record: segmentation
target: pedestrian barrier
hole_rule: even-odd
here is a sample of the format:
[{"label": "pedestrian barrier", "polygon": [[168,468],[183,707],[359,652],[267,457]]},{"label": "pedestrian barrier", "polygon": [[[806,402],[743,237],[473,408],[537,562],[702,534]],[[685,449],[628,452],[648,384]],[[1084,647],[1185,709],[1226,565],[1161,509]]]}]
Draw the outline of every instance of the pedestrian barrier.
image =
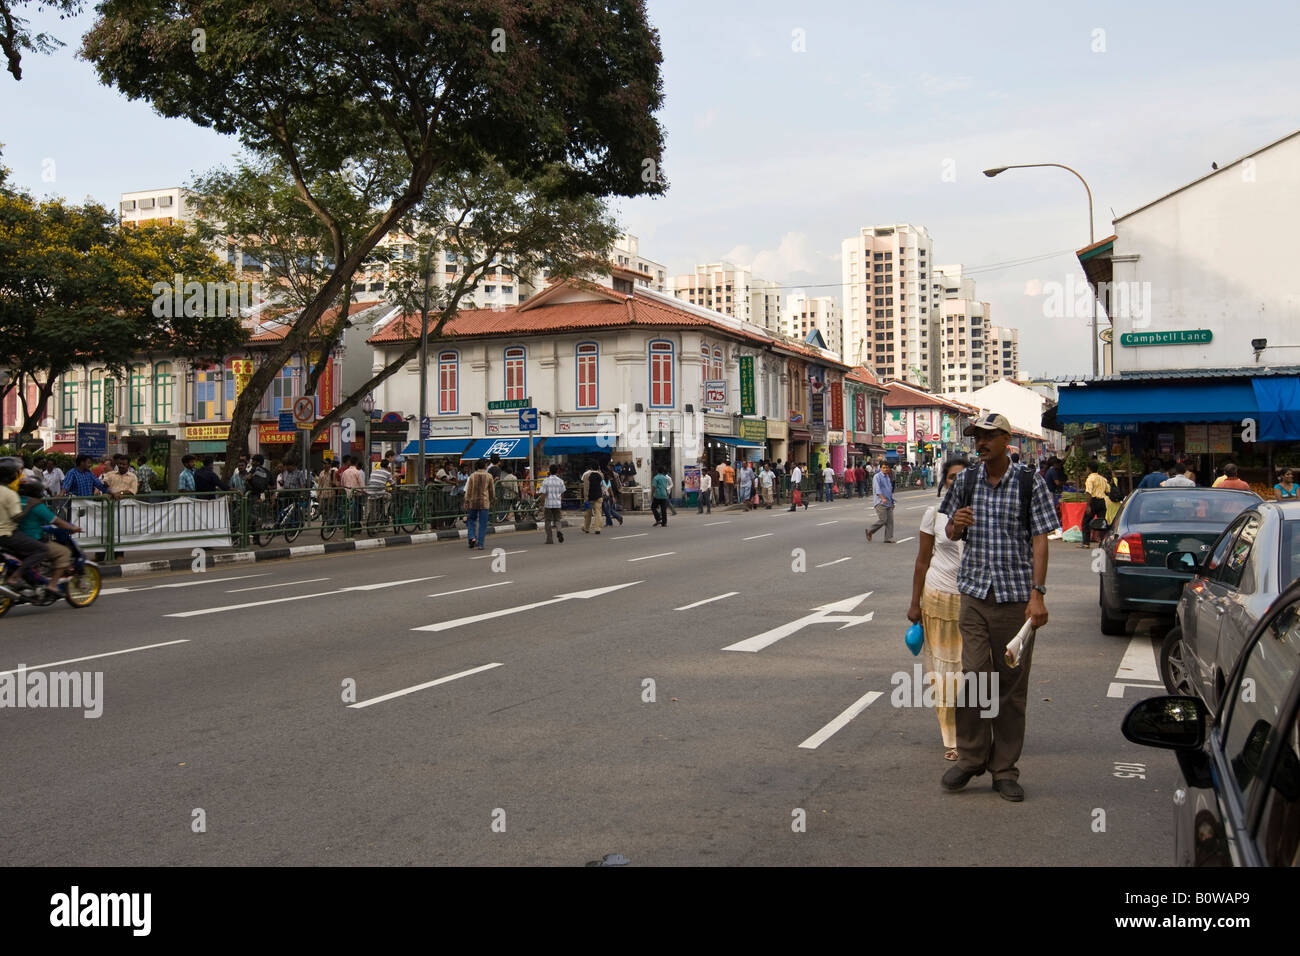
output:
[{"label": "pedestrian barrier", "polygon": [[[430,485],[394,485],[381,492],[339,488],[279,489],[257,495],[250,492],[154,493],[140,498],[101,496],[52,498],[49,503],[59,515],[84,529],[75,537],[83,550],[103,551],[105,560],[114,560],[120,552],[197,547],[264,547],[280,536],[289,545],[304,534],[319,535],[320,539],[365,537],[454,528],[464,523],[463,495],[456,494],[454,486]],[[492,524],[537,520],[537,500],[522,496],[512,502],[499,502],[489,518]]]}]

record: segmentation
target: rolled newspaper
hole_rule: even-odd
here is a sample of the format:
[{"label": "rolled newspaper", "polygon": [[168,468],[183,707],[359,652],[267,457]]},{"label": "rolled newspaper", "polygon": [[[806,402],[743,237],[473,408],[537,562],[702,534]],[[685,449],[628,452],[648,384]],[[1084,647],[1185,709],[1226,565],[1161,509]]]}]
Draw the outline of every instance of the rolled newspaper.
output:
[{"label": "rolled newspaper", "polygon": [[1024,624],[1018,633],[1008,644],[1005,651],[1005,658],[1007,665],[1013,668],[1018,667],[1023,652],[1031,640],[1035,632],[1029,619],[1026,619]]}]

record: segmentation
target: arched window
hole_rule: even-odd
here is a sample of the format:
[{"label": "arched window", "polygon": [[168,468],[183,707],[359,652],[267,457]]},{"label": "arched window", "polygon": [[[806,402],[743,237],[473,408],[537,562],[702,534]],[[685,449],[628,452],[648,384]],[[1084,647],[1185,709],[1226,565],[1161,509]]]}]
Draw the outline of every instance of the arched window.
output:
[{"label": "arched window", "polygon": [[599,346],[592,341],[576,345],[576,388],[577,392],[576,409],[598,409],[598,376]]},{"label": "arched window", "polygon": [[78,398],[81,386],[79,381],[69,376],[65,376],[62,389],[61,420],[61,427],[65,429],[71,429],[75,427],[78,420]]},{"label": "arched window", "polygon": [[439,407],[439,414],[458,414],[458,387],[459,383],[458,368],[458,353],[454,351],[444,351],[438,355]]},{"label": "arched window", "polygon": [[173,396],[173,376],[171,362],[159,362],[154,365],[153,376],[153,399],[154,411],[153,420],[155,424],[166,424],[170,422],[172,414]]},{"label": "arched window", "polygon": [[505,363],[505,393],[504,397],[507,401],[514,400],[522,400],[527,397],[526,386],[526,349],[522,347],[510,347],[505,349],[504,355]]},{"label": "arched window", "polygon": [[143,363],[132,365],[130,369],[129,390],[129,423],[133,425],[144,424],[147,405],[148,389],[146,371],[146,367]]},{"label": "arched window", "polygon": [[198,421],[209,421],[221,419],[221,381],[222,371],[218,366],[201,369],[195,368],[193,375],[193,394],[192,398],[193,420]]},{"label": "arched window", "polygon": [[670,408],[675,404],[674,383],[674,347],[671,342],[660,340],[649,342],[650,402],[650,406],[657,408]]},{"label": "arched window", "polygon": [[722,349],[718,346],[714,346],[713,351],[713,357],[712,380],[722,380],[724,376],[723,355]]}]

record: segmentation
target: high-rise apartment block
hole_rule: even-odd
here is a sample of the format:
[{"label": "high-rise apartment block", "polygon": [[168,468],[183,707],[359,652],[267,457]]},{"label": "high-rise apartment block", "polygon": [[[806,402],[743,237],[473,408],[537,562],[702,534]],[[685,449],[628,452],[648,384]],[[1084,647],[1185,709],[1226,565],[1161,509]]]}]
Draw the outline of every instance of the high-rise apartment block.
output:
[{"label": "high-rise apartment block", "polygon": [[636,236],[624,233],[617,238],[611,251],[611,259],[613,264],[635,273],[639,273],[643,277],[637,280],[639,284],[661,293],[668,293],[667,267],[663,264],[643,257],[639,254],[639,241]]},{"label": "high-rise apartment block", "polygon": [[129,228],[135,228],[144,225],[171,225],[189,221],[193,214],[190,204],[191,192],[181,187],[164,188],[121,193],[119,206],[122,225]]},{"label": "high-rise apartment block", "polygon": [[886,379],[903,379],[928,387],[937,386],[937,370],[933,367],[938,318],[931,273],[932,239],[924,227],[904,224],[865,227],[842,243],[843,358],[851,365],[866,364]]},{"label": "high-rise apartment block", "polygon": [[988,329],[988,380],[990,384],[1000,379],[1020,380],[1021,376],[1019,363],[1018,340],[1018,330],[1014,328],[994,326]]},{"label": "high-rise apartment block", "polygon": [[797,290],[787,296],[783,319],[782,330],[785,334],[803,341],[812,330],[818,330],[829,350],[843,356],[843,322],[836,299],[831,296],[808,297],[804,290]]},{"label": "high-rise apartment block", "polygon": [[779,285],[772,281],[754,278],[750,267],[724,261],[697,265],[693,273],[674,277],[672,293],[677,298],[756,325],[773,332],[780,331],[781,309]]}]

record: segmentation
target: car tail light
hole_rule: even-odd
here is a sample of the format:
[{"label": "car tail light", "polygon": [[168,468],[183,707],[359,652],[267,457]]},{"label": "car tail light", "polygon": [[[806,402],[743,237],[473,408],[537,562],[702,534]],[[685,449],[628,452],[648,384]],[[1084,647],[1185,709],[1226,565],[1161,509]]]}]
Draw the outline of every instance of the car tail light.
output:
[{"label": "car tail light", "polygon": [[1116,562],[1145,563],[1144,549],[1141,534],[1133,533],[1122,537],[1117,544],[1114,556]]}]

